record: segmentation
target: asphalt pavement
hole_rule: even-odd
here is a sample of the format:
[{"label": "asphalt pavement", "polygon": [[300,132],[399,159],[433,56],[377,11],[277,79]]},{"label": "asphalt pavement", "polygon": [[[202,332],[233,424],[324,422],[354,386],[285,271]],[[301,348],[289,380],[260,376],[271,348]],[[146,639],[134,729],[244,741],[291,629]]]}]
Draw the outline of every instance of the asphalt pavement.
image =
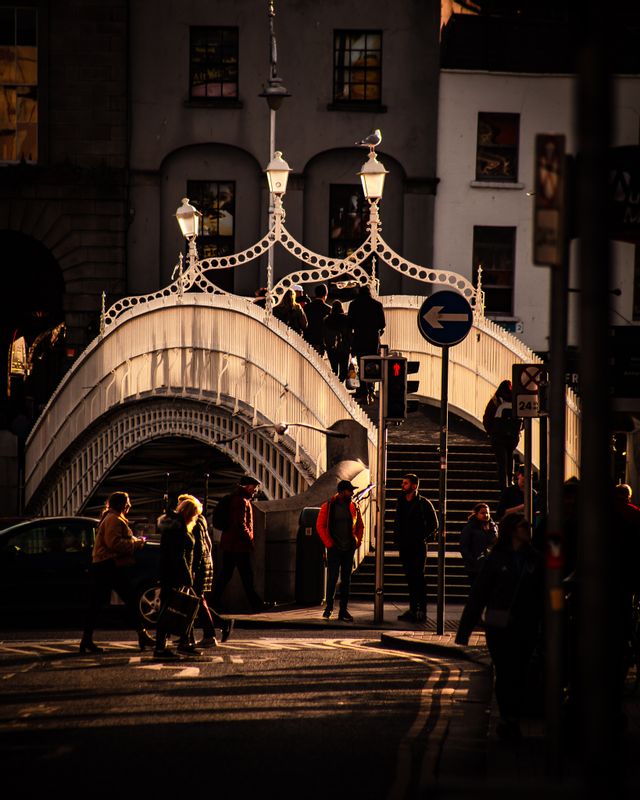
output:
[{"label": "asphalt pavement", "polygon": [[[482,630],[475,632],[466,647],[455,645],[455,636],[462,606],[454,605],[444,608],[444,634],[436,634],[435,610],[430,607],[427,621],[423,624],[400,622],[396,617],[405,609],[394,604],[385,605],[382,623],[374,623],[373,603],[351,603],[348,608],[354,619],[351,623],[322,618],[322,606],[282,606],[265,613],[237,616],[237,626],[250,628],[283,626],[301,629],[363,629],[380,631],[381,642],[385,647],[413,651],[442,659],[465,660],[484,667],[482,671],[475,670],[466,698],[459,703],[450,723],[440,734],[437,774],[438,798],[508,798],[517,797],[584,798],[588,792],[584,758],[567,742],[561,755],[561,772],[552,774],[549,768],[549,753],[545,736],[544,697],[541,685],[532,687],[532,698],[521,724],[523,737],[520,743],[503,742],[497,736],[495,730],[499,715],[493,692],[491,662]],[[640,690],[625,695],[622,703],[627,726],[618,739],[619,767],[617,778],[611,777],[611,798],[637,798],[640,794]]]}]

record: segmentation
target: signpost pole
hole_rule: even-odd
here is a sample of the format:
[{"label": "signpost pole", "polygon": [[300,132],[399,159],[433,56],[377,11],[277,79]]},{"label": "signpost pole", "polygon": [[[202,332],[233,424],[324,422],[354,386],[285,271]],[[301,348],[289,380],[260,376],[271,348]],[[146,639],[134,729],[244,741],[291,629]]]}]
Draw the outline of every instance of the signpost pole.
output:
[{"label": "signpost pole", "polygon": [[448,385],[449,363],[449,346],[443,346],[442,351],[440,436],[439,510],[438,555],[437,604],[437,610],[436,631],[439,636],[444,634],[445,579],[446,527],[447,473],[448,449]]},{"label": "signpost pole", "polygon": [[[384,413],[384,400],[386,389],[386,372],[384,361],[380,377],[379,392],[378,439],[376,490],[376,528],[374,622],[379,623],[384,622],[384,530],[386,471],[386,425]],[[386,345],[380,345],[380,357],[386,358],[388,349]]]},{"label": "signpost pole", "polygon": [[524,512],[526,520],[532,525],[533,521],[532,494],[532,419],[527,417],[524,421],[524,456],[525,466],[524,507]]}]

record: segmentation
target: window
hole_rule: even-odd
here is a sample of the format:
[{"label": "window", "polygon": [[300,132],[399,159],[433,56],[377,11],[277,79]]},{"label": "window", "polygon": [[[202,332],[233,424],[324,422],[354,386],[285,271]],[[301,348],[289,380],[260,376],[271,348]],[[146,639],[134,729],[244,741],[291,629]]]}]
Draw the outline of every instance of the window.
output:
[{"label": "window", "polygon": [[485,310],[488,315],[502,315],[511,316],[513,312],[513,294],[516,227],[500,227],[474,226],[473,249],[473,281],[477,284],[478,268],[482,266],[482,288],[485,294]]},{"label": "window", "polygon": [[204,99],[209,100],[238,99],[238,27],[191,27],[190,32],[190,99]]},{"label": "window", "polygon": [[476,181],[493,181],[516,182],[518,177],[519,114],[489,113],[479,112],[478,117],[476,170]]},{"label": "window", "polygon": [[331,184],[330,189],[330,209],[329,256],[337,258],[344,258],[352,253],[365,241],[367,234],[368,209],[361,186],[357,185]]},{"label": "window", "polygon": [[336,31],[334,35],[334,88],[333,97],[335,103],[379,104],[381,100],[381,74],[382,60],[381,56],[382,36],[381,31]]},{"label": "window", "polygon": [[37,31],[37,9],[4,6],[0,11],[0,161],[11,162],[25,161],[31,163],[37,162],[38,149],[37,126],[37,84],[38,62]]},{"label": "window", "polygon": [[187,194],[197,209],[202,213],[201,232],[197,242],[201,258],[207,258],[217,257],[234,254],[235,215],[235,181],[197,181],[193,180],[187,182]]}]

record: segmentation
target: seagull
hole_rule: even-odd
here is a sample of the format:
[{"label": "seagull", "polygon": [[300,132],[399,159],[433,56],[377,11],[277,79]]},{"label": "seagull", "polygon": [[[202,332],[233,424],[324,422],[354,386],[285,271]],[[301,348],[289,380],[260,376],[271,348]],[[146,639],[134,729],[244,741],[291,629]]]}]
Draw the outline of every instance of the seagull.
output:
[{"label": "seagull", "polygon": [[356,142],[356,146],[361,146],[373,148],[377,147],[381,143],[382,139],[382,134],[380,129],[376,129],[373,133],[370,134],[365,138],[360,141]]}]

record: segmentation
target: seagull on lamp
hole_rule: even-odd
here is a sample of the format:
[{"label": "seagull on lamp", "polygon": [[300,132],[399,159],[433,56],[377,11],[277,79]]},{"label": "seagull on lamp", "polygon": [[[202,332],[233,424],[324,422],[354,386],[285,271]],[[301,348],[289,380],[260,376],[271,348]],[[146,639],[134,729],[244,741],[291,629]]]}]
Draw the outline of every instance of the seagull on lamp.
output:
[{"label": "seagull on lamp", "polygon": [[382,138],[382,134],[380,129],[376,129],[375,131],[360,141],[356,142],[356,146],[369,147],[371,151],[381,144]]}]

